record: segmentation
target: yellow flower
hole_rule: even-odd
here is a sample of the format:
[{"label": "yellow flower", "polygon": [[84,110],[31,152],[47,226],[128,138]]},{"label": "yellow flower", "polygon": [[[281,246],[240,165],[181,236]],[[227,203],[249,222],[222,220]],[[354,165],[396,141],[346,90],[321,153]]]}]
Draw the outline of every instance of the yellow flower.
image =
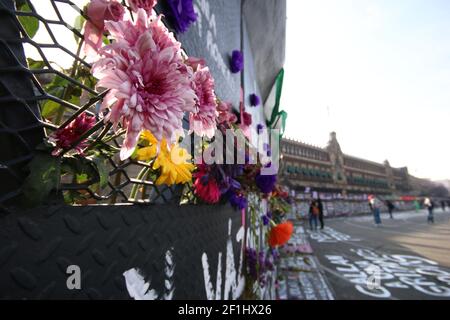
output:
[{"label": "yellow flower", "polygon": [[196,168],[190,161],[191,157],[185,149],[181,148],[177,144],[172,145],[171,150],[168,150],[165,140],[163,140],[161,144],[161,151],[154,163],[153,168],[156,169],[161,169],[161,176],[155,181],[156,185],[166,184],[169,185],[184,183],[188,182],[192,180],[192,176],[191,172]]},{"label": "yellow flower", "polygon": [[149,146],[138,149],[136,155],[137,153],[136,159],[139,161],[149,161],[153,159],[157,156],[157,146],[158,142],[154,136],[152,135],[150,131],[143,131],[142,135],[141,133],[141,138],[149,143]]},{"label": "yellow flower", "polygon": [[144,131],[141,136],[141,138],[149,142],[149,146],[141,148],[137,151],[137,159],[141,161],[147,161],[156,158],[153,164],[153,169],[157,170],[160,169],[161,174],[155,182],[156,185],[160,185],[164,184],[169,185],[186,183],[192,180],[192,172],[196,167],[190,162],[191,157],[187,150],[178,146],[178,144],[173,144],[169,150],[165,139],[161,140],[159,153],[158,154],[157,146],[158,142],[154,136],[148,131]]}]

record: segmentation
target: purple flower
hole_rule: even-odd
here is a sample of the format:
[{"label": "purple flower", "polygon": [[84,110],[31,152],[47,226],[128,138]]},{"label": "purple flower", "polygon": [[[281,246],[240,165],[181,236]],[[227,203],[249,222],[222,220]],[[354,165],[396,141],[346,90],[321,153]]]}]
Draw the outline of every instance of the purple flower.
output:
[{"label": "purple flower", "polygon": [[274,262],[277,262],[279,260],[280,256],[280,255],[277,249],[272,249],[271,251],[272,257]]},{"label": "purple flower", "polygon": [[263,167],[268,168],[269,168],[273,165],[271,164],[273,163],[269,162]]},{"label": "purple flower", "polygon": [[256,250],[255,250],[251,248],[246,248],[247,264],[248,271],[250,275],[253,279],[256,279],[257,277],[257,257]]},{"label": "purple flower", "polygon": [[242,210],[247,208],[248,204],[247,200],[244,195],[235,193],[235,192],[230,191],[232,192],[229,192],[229,201],[232,206],[236,209]]},{"label": "purple flower", "polygon": [[277,176],[275,175],[264,175],[258,174],[255,179],[256,179],[256,184],[259,189],[264,193],[267,194],[272,192],[275,186],[277,180]]},{"label": "purple flower", "polygon": [[264,125],[260,124],[258,124],[257,127],[257,133],[260,134],[262,133],[260,132],[264,129]]},{"label": "purple flower", "polygon": [[167,0],[170,10],[167,14],[173,24],[175,29],[178,33],[182,33],[186,32],[192,23],[196,22],[197,18],[197,15],[194,10],[193,4],[193,0]]},{"label": "purple flower", "polygon": [[263,215],[262,217],[263,225],[266,226],[269,224],[270,220],[271,219],[267,216],[269,215]]},{"label": "purple flower", "polygon": [[262,274],[265,272],[265,255],[264,251],[260,251],[258,257],[259,269],[259,273]]},{"label": "purple flower", "polygon": [[265,268],[269,271],[273,271],[274,269],[273,261],[273,257],[269,252],[266,257],[265,264]]},{"label": "purple flower", "polygon": [[251,106],[256,107],[260,105],[261,101],[260,102],[260,98],[259,96],[255,94],[251,94],[250,97],[250,102]]},{"label": "purple flower", "polygon": [[234,50],[232,53],[231,61],[230,66],[232,74],[233,73],[238,73],[243,70],[244,64],[244,59],[243,54],[242,52],[238,50]]}]

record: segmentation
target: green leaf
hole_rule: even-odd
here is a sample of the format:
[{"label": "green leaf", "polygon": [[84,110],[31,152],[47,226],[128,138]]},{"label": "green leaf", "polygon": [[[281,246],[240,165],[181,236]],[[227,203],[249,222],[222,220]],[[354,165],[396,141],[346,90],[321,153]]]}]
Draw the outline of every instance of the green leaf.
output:
[{"label": "green leaf", "polygon": [[[18,19],[22,25],[29,37],[32,38],[35,36],[39,28],[39,21],[37,18],[29,16],[18,16]],[[19,11],[26,12],[32,12],[28,4],[29,3],[24,3],[24,4],[20,6]]]},{"label": "green leaf", "polygon": [[50,118],[54,115],[60,110],[61,106],[60,104],[56,102],[51,100],[47,100],[43,105],[41,111],[41,113],[42,117],[46,118]]},{"label": "green leaf", "polygon": [[88,178],[91,178],[94,174],[95,176],[95,170],[93,167],[92,161],[83,157],[79,155],[75,155],[71,156],[65,156],[63,160],[64,166],[64,167],[69,166],[72,170],[72,172],[76,175],[81,175],[86,174]]},{"label": "green leaf", "polygon": [[64,200],[66,204],[73,204],[75,202],[79,195],[79,193],[75,191],[66,191],[62,194],[64,195]]},{"label": "green leaf", "polygon": [[[74,28],[80,32],[80,34],[86,21],[86,20],[82,15],[78,15],[80,16],[76,17],[74,24]],[[80,39],[75,33],[74,35],[75,40],[78,44],[79,43]]]},{"label": "green leaf", "polygon": [[72,97],[71,95],[71,97],[68,102],[69,102],[77,106],[80,106],[80,97],[78,96],[73,95]]},{"label": "green leaf", "polygon": [[103,188],[108,184],[109,172],[107,164],[107,159],[104,158],[99,156],[93,157],[93,161],[97,169],[100,181],[99,180],[100,188]]},{"label": "green leaf", "polygon": [[44,61],[35,60],[31,58],[27,58],[27,62],[30,69],[42,69],[46,66]]},{"label": "green leaf", "polygon": [[64,93],[64,88],[69,84],[68,81],[58,76],[55,76],[51,82],[45,86],[45,90],[50,94],[60,98],[62,98],[62,97]]},{"label": "green leaf", "polygon": [[51,153],[55,147],[55,144],[48,141],[49,140],[44,140],[43,142],[37,145],[35,149],[38,151],[44,152],[47,153]]},{"label": "green leaf", "polygon": [[120,152],[120,149],[112,145],[107,144],[102,141],[99,141],[95,143],[91,149],[92,150],[96,150],[96,152],[100,152],[104,157],[111,157]]},{"label": "green leaf", "polygon": [[75,21],[74,26],[76,30],[81,31],[86,21],[86,20],[82,15],[78,15],[80,16],[76,17]]},{"label": "green leaf", "polygon": [[102,40],[104,45],[110,45],[110,41],[107,36],[103,35]]},{"label": "green leaf", "polygon": [[64,87],[68,85],[69,83],[69,81],[59,76],[55,76],[52,82],[49,84],[47,89],[50,89],[58,87]]},{"label": "green leaf", "polygon": [[28,166],[30,173],[25,182],[23,188],[23,192],[27,201],[31,205],[36,205],[42,203],[48,196],[52,190],[57,189],[60,176],[60,164],[61,166],[60,158],[54,157],[50,154],[38,152]]},{"label": "green leaf", "polygon": [[86,183],[87,182],[89,178],[87,174],[83,173],[84,174],[77,174],[76,177],[76,182],[80,184]]}]

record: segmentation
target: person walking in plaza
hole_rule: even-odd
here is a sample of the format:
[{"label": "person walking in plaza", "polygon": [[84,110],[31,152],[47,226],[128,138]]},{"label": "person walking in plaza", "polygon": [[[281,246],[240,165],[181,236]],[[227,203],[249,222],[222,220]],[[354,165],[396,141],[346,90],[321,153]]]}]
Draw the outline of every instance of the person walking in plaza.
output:
[{"label": "person walking in plaza", "polygon": [[428,210],[428,214],[427,221],[429,224],[434,223],[434,218],[433,213],[434,205],[433,201],[429,198],[428,197],[424,199],[424,205]]},{"label": "person walking in plaza", "polygon": [[442,211],[446,211],[446,203],[443,199],[441,202]]},{"label": "person walking in plaza", "polygon": [[395,208],[394,204],[389,200],[386,200],[386,206],[387,206],[390,217],[390,219],[393,219],[393,211]]},{"label": "person walking in plaza", "polygon": [[311,230],[312,231],[317,231],[318,219],[320,210],[319,209],[319,205],[317,200],[313,200],[311,203],[309,211],[309,222]]},{"label": "person walking in plaza", "polygon": [[416,212],[419,212],[420,208],[420,204],[418,200],[416,200],[418,199],[414,200],[414,207]]},{"label": "person walking in plaza", "polygon": [[317,200],[319,210],[319,214],[318,218],[320,223],[320,229],[323,230],[324,228],[324,219],[323,204],[321,200],[320,195]]},{"label": "person walking in plaza", "polygon": [[374,220],[375,224],[377,227],[381,226],[382,223],[380,213],[381,203],[375,196],[371,195],[369,198],[369,205],[371,209],[374,216]]}]

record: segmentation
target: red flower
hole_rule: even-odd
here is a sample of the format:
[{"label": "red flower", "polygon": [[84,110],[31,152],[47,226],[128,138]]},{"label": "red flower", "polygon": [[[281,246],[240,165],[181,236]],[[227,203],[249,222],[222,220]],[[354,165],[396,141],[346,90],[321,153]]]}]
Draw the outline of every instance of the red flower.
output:
[{"label": "red flower", "polygon": [[[89,130],[95,125],[96,121],[95,117],[88,116],[85,112],[78,116],[78,117],[68,124],[65,128],[59,129],[50,137],[51,141],[55,142],[56,147],[52,154],[57,156],[64,149],[68,149],[85,133]],[[73,148],[81,154],[83,148],[87,147],[87,139],[83,139],[78,145]]]},{"label": "red flower", "polygon": [[242,121],[243,119],[243,124],[246,126],[250,126],[252,123],[252,118],[251,114],[250,114],[246,112],[244,112],[243,114]]},{"label": "red flower", "polygon": [[269,245],[272,247],[281,246],[287,243],[291,237],[291,236],[293,232],[293,226],[292,222],[291,223],[290,221],[279,224],[271,229],[269,237]]},{"label": "red flower", "polygon": [[219,202],[221,193],[219,186],[215,179],[207,173],[204,167],[200,166],[198,172],[194,174],[194,178],[196,178],[194,184],[194,191],[195,195],[205,202],[209,204],[214,204]]}]

